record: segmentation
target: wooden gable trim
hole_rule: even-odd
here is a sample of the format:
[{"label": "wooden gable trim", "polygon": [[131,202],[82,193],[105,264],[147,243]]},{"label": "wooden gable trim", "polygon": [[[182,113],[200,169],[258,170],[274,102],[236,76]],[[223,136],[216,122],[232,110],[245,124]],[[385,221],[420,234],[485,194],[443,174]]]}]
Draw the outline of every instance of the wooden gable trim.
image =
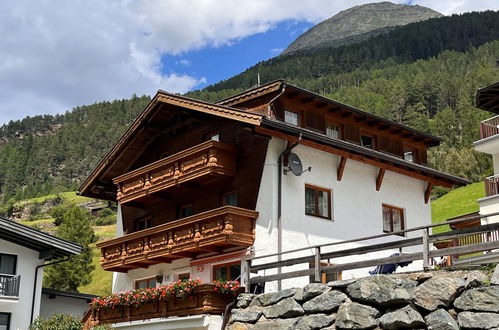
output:
[{"label": "wooden gable trim", "polygon": [[283,81],[281,80],[277,80],[261,86],[254,88],[248,90],[239,94],[230,97],[216,102],[216,104],[230,106],[244,102],[278,90],[282,87]]},{"label": "wooden gable trim", "polygon": [[[320,150],[335,154],[341,156],[380,168],[417,179],[423,181],[432,183],[433,185],[437,185],[449,188],[452,188],[454,184],[425,174],[413,171],[380,161],[358,154],[327,145],[322,144],[308,140],[302,139],[300,144]],[[256,127],[255,130],[260,133],[286,140],[294,144],[297,140],[297,137],[262,127]]]}]

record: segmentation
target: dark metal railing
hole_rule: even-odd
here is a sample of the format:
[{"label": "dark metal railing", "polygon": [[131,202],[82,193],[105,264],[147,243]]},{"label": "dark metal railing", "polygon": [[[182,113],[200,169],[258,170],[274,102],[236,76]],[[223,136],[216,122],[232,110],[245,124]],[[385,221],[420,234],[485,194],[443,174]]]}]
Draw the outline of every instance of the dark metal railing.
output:
[{"label": "dark metal railing", "polygon": [[19,295],[20,279],[20,275],[0,274],[0,296],[9,296],[16,297]]}]

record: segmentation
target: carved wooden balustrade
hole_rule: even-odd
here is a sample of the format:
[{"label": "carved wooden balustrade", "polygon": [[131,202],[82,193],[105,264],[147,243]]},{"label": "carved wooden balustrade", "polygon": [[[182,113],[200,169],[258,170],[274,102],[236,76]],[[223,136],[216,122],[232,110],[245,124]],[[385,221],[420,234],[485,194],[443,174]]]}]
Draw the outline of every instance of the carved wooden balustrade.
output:
[{"label": "carved wooden balustrade", "polygon": [[485,120],[480,123],[480,138],[482,139],[493,136],[499,134],[499,116],[495,116],[495,117]]},{"label": "carved wooden balustrade", "polygon": [[157,161],[148,165],[117,177],[112,181],[118,186],[117,199],[122,203],[124,203],[142,198],[156,192],[163,191],[185,182],[207,183],[216,178],[222,176],[235,176],[236,164],[236,148],[230,145],[216,141],[207,141],[198,145]]},{"label": "carved wooden balustrade", "polygon": [[154,302],[150,302],[134,306],[125,306],[114,308],[105,308],[98,310],[91,310],[87,313],[85,322],[87,330],[94,326],[101,324],[108,324],[138,320],[144,320],[174,316],[178,317],[183,316],[205,314],[221,314],[225,312],[225,307],[235,299],[235,295],[221,293],[215,290],[213,285],[209,284],[202,284],[195,288],[193,294],[183,299],[172,297],[167,299]]},{"label": "carved wooden balustrade", "polygon": [[143,230],[97,244],[101,251],[101,265],[105,270],[125,272],[131,269],[144,267],[185,257],[194,257],[197,253],[216,252],[223,252],[223,249],[231,247],[248,247],[253,245],[255,234],[255,222],[259,212],[232,206],[224,206],[219,208]]},{"label": "carved wooden balustrade", "polygon": [[484,180],[485,186],[486,197],[487,196],[491,196],[498,195],[499,193],[499,175],[496,175],[488,177]]}]

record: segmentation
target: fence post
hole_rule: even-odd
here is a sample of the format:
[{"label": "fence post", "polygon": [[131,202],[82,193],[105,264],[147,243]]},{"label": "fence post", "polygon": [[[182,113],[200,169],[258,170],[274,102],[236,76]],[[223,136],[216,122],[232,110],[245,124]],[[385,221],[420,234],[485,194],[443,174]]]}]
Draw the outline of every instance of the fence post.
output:
[{"label": "fence post", "polygon": [[250,273],[251,263],[251,259],[248,259],[244,261],[245,267],[245,274],[244,272],[245,278],[245,291],[246,293],[250,293]]},{"label": "fence post", "polygon": [[423,231],[422,243],[423,245],[423,267],[424,269],[428,269],[429,267],[429,232],[428,228],[424,228]]},{"label": "fence post", "polygon": [[320,266],[321,258],[320,247],[315,247],[315,255],[314,274],[315,282],[321,282],[321,264]]}]

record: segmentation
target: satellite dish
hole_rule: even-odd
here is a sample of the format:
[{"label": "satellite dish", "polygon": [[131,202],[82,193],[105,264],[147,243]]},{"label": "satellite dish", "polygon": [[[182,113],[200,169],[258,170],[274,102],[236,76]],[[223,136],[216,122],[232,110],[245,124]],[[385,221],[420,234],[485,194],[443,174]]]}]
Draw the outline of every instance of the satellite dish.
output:
[{"label": "satellite dish", "polygon": [[298,176],[302,174],[303,168],[302,163],[300,159],[296,154],[292,153],[291,152],[288,156],[288,164],[289,168],[293,173],[294,174]]},{"label": "satellite dish", "polygon": [[303,170],[303,166],[301,161],[299,157],[295,154],[293,153],[289,153],[288,156],[288,169],[284,169],[284,174],[288,174],[286,173],[290,171],[296,176],[300,176],[303,173],[311,170],[311,167],[309,167],[305,170]]}]

